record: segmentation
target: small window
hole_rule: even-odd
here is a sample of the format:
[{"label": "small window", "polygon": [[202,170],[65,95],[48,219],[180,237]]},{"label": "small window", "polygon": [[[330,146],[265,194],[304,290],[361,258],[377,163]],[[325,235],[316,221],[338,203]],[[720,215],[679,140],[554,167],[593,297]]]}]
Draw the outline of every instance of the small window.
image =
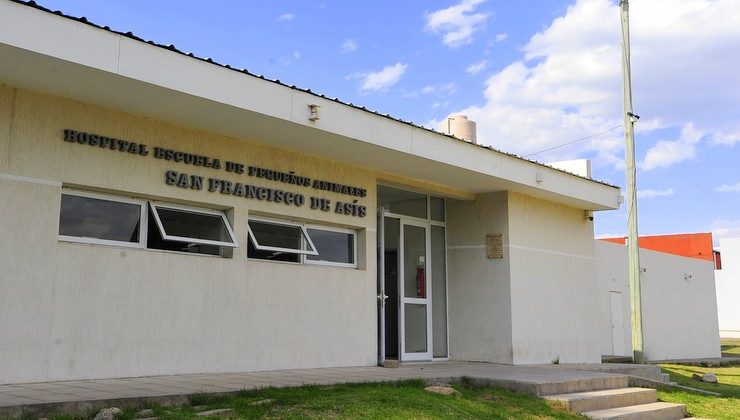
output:
[{"label": "small window", "polygon": [[168,204],[150,203],[150,225],[147,243],[148,248],[168,250],[215,255],[221,255],[221,247],[239,247],[224,211],[209,210]]},{"label": "small window", "polygon": [[248,222],[249,243],[248,248],[248,257],[265,260],[350,267],[356,267],[356,232],[352,230],[334,228],[268,219],[253,219]]},{"label": "small window", "polygon": [[356,234],[354,231],[313,227],[309,226],[307,229],[308,234],[316,247],[318,255],[306,255],[305,259],[306,263],[334,265],[352,267],[356,266],[355,258],[356,240]]},{"label": "small window", "polygon": [[430,196],[430,216],[431,220],[435,221],[444,222],[445,220],[445,200],[442,198]]},{"label": "small window", "polygon": [[145,202],[136,200],[91,193],[75,191],[63,191],[61,198],[59,233],[61,240],[98,244],[134,247],[143,247],[142,234],[142,221],[146,220],[144,216]]},{"label": "small window", "polygon": [[315,248],[304,227],[300,224],[289,222],[259,219],[253,219],[248,222],[248,232],[250,241],[248,249],[248,257],[278,261],[300,262],[300,255],[305,254],[317,255]]},{"label": "small window", "polygon": [[426,219],[427,217],[427,196],[423,194],[407,191],[385,186],[378,185],[377,190],[378,200],[378,206],[392,213]]}]

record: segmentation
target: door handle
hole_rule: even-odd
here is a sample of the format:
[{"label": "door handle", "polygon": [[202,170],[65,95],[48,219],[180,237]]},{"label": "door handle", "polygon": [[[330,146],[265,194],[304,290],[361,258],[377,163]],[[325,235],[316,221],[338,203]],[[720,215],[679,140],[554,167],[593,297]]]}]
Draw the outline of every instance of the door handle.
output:
[{"label": "door handle", "polygon": [[383,307],[385,306],[385,302],[388,298],[388,296],[384,294],[381,296],[379,293],[376,297],[377,300],[380,301],[381,306]]}]

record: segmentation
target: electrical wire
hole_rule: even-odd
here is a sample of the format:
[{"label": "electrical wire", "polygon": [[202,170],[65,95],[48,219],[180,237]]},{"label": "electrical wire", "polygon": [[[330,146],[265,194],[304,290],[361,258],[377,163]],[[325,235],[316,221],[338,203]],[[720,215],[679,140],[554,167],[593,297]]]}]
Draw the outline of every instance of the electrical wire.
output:
[{"label": "electrical wire", "polygon": [[570,141],[547,149],[526,155],[522,156],[526,158],[543,153],[556,149],[578,142],[592,138],[598,137],[607,133],[613,130],[623,126],[625,124],[619,124],[604,131],[599,133],[590,135]]}]

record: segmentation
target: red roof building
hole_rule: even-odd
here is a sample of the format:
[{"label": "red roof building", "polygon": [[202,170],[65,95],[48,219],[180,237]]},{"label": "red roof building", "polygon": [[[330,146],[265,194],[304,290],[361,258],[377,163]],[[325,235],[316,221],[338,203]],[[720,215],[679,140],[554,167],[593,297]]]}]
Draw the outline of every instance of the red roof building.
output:
[{"label": "red roof building", "polygon": [[[640,248],[682,256],[710,261],[715,261],[715,269],[721,269],[721,260],[719,252],[714,251],[713,246],[712,233],[692,233],[690,234],[678,234],[666,235],[644,236],[639,237],[639,244]],[[601,240],[615,243],[626,244],[626,237],[618,238],[602,238]]]}]

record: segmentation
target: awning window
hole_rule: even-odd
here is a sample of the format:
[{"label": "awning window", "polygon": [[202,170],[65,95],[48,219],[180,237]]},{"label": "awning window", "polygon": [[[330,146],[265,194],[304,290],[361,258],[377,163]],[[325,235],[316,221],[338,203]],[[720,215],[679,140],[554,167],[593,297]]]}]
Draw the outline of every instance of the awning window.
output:
[{"label": "awning window", "polygon": [[248,227],[249,237],[254,247],[260,251],[269,251],[283,253],[311,255],[319,255],[315,247],[304,226],[300,224],[289,222],[259,219],[251,219],[248,223]]},{"label": "awning window", "polygon": [[150,203],[150,207],[159,232],[164,240],[206,245],[222,246],[235,248],[239,246],[233,231],[224,212],[216,210],[208,210],[176,205],[155,203]]}]

